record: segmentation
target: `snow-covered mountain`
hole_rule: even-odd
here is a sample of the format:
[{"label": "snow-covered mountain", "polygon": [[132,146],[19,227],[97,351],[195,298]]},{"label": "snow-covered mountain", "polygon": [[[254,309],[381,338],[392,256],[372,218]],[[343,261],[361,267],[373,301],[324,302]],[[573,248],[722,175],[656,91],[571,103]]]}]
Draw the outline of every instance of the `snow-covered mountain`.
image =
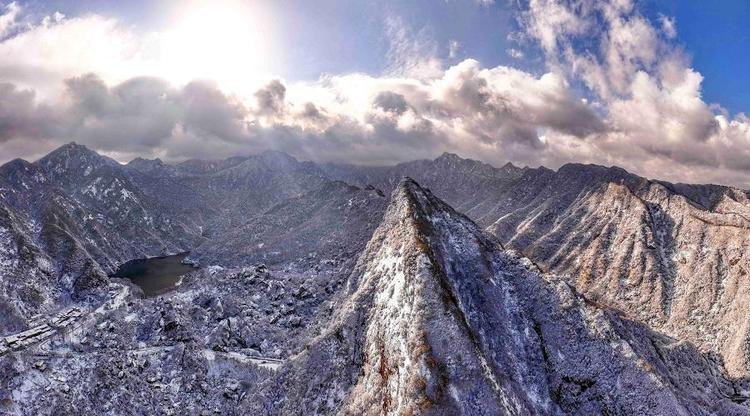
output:
[{"label": "snow-covered mountain", "polygon": [[[129,401],[147,413],[166,402],[174,412],[189,401],[194,414],[206,409],[253,414],[298,414],[301,407],[318,414],[748,414],[750,359],[750,324],[746,315],[750,203],[747,191],[714,185],[685,185],[649,180],[616,168],[569,163],[559,169],[496,167],[450,154],[388,167],[304,163],[277,151],[219,161],[192,160],[175,164],[139,158],[125,165],[71,142],[34,163],[16,160],[0,167],[0,333],[11,334],[37,324],[36,314],[51,316],[72,307],[84,310],[86,318],[74,331],[25,350],[0,355],[0,408],[10,413],[103,412]],[[190,260],[205,267],[191,274],[176,291],[162,297],[144,300],[107,275],[126,260],[191,250]],[[54,394],[40,388],[40,379],[63,389],[55,377],[88,381]],[[124,379],[139,398],[102,395]],[[153,365],[162,355],[167,360],[150,369],[123,364],[146,356]],[[34,370],[39,356],[50,370]]]},{"label": "snow-covered mountain", "polygon": [[504,249],[500,242],[411,180],[404,180],[395,190],[382,223],[373,235],[348,282],[346,296],[326,331],[280,369],[280,380],[267,386],[268,398],[252,402],[266,405],[253,411],[293,415],[303,405],[313,414],[580,414],[747,414],[750,410],[728,399],[734,388],[731,381],[721,376],[718,365],[692,347],[652,332],[642,324],[626,320],[616,312],[598,306],[577,294],[569,284],[554,276],[543,274],[528,260]]},{"label": "snow-covered mountain", "polygon": [[719,353],[727,362],[727,370],[738,376],[750,376],[750,323],[744,312],[750,291],[747,275],[750,270],[750,202],[747,191],[722,186],[673,184],[643,178],[616,167],[568,164],[555,171],[547,169],[497,169],[452,155],[444,155],[433,161],[418,161],[390,167],[363,169],[363,175],[354,166],[331,170],[338,178],[356,183],[372,180],[388,191],[405,171],[492,233],[506,246],[522,252],[545,270],[564,275],[577,290],[596,301],[622,310],[630,317],[668,334],[694,343],[704,350]]},{"label": "snow-covered mountain", "polygon": [[728,377],[714,355],[702,353],[691,344],[667,337],[585,298],[561,278],[541,272],[531,261],[503,248],[501,242],[411,180],[404,180],[395,189],[385,214],[346,281],[330,286],[331,273],[309,275],[269,271],[262,267],[231,270],[205,269],[192,273],[171,297],[145,299],[131,298],[126,287],[66,337],[51,344],[52,350],[64,348],[75,353],[50,355],[12,354],[0,359],[4,376],[0,392],[8,392],[5,410],[16,413],[118,413],[125,409],[163,412],[283,415],[308,414],[538,414],[542,415],[637,414],[685,415],[750,414],[750,409],[742,405],[744,380]]},{"label": "snow-covered mountain", "polygon": [[269,265],[280,265],[296,263],[314,266],[324,264],[331,265],[349,262],[358,255],[379,223],[387,202],[385,195],[374,189],[363,189],[338,181],[330,181],[322,186],[283,201],[269,208],[263,213],[253,216],[244,224],[214,235],[191,253],[191,259],[202,264],[218,264],[237,267],[260,262]]}]

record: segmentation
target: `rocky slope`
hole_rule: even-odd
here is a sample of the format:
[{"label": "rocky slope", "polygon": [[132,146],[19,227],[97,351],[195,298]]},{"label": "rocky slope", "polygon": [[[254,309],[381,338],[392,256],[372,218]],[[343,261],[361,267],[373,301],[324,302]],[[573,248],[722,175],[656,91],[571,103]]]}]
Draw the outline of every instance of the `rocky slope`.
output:
[{"label": "rocky slope", "polygon": [[363,189],[333,180],[318,188],[274,205],[261,214],[251,217],[246,223],[216,235],[195,249],[189,258],[201,264],[219,264],[236,267],[259,262],[274,266],[295,264],[313,266],[341,264],[355,258],[362,249],[381,219],[387,200],[383,194],[373,189]]},{"label": "rocky slope", "polygon": [[144,299],[137,295],[132,287],[116,283],[109,283],[106,302],[86,302],[79,305],[84,315],[72,325],[41,343],[20,351],[0,355],[0,413],[17,415],[102,414],[125,415],[164,414],[246,414],[239,405],[255,394],[262,381],[275,377],[275,371],[282,360],[304,348],[305,341],[318,334],[320,328],[333,309],[331,300],[344,283],[335,270],[322,272],[313,276],[295,273],[272,272],[263,265],[229,270],[214,267],[195,271],[185,277],[182,285],[168,296]]},{"label": "rocky slope", "polygon": [[721,186],[672,184],[645,179],[621,169],[589,165],[568,164],[555,171],[543,168],[533,169],[493,168],[477,162],[446,154],[433,161],[420,161],[380,168],[330,167],[333,175],[353,183],[372,181],[388,191],[405,170],[496,236],[506,245],[523,253],[546,270],[565,275],[580,292],[597,301],[622,310],[630,317],[668,334],[695,343],[701,350],[719,353],[726,360],[729,371],[736,376],[750,375],[750,323],[742,312],[750,294],[750,288],[745,277],[750,269],[747,254],[750,243],[750,202],[746,191]]},{"label": "rocky slope", "polygon": [[[266,262],[281,279],[270,278],[255,288],[243,287],[242,269],[218,272],[219,287],[186,284],[186,290],[208,292],[221,303],[236,302],[235,295],[268,296],[267,317],[245,314],[243,323],[265,333],[269,341],[260,349],[294,357],[272,377],[244,381],[242,408],[258,413],[293,413],[294,406],[311,400],[319,412],[359,413],[363,408],[393,413],[431,409],[437,413],[549,413],[744,414],[750,363],[750,326],[745,309],[750,293],[747,281],[750,208],[747,191],[718,186],[673,184],[645,179],[618,168],[571,164],[557,170],[491,166],[449,154],[390,167],[363,167],[302,162],[277,152],[217,161],[189,161],[177,164],[139,158],[125,166],[72,143],[33,163],[16,160],[0,167],[0,333],[9,334],[26,328],[35,313],[50,314],[67,304],[94,305],[107,299],[107,274],[125,260],[187,250],[199,264],[243,267],[256,262]],[[182,334],[192,339],[193,330],[212,333],[215,322],[192,309],[197,298],[178,302]],[[191,350],[197,356],[217,345],[244,354],[253,343],[227,320],[219,345],[202,341]],[[133,298],[129,307],[117,306],[110,320],[154,320],[134,309],[158,307],[155,302]],[[155,327],[115,341],[139,351],[138,342],[161,348],[167,345],[145,332],[165,330]],[[414,176],[478,226],[411,182],[398,184],[402,175]],[[503,250],[500,244],[530,258],[538,267],[561,277],[538,273],[529,261]],[[113,350],[94,353],[90,363],[102,363]],[[282,332],[299,324],[309,330],[285,337]],[[30,367],[29,357],[15,357],[17,370]],[[224,410],[220,397],[200,396]],[[188,400],[176,393],[150,397]],[[343,276],[350,276],[345,292],[340,292]],[[311,290],[298,296],[298,283]],[[26,383],[22,370],[14,382]],[[486,410],[470,406],[488,402]]]},{"label": "rocky slope", "polygon": [[279,369],[280,379],[265,386],[266,398],[248,403],[253,411],[265,414],[295,414],[304,405],[308,413],[326,414],[748,414],[750,410],[729,400],[735,386],[721,375],[720,365],[691,346],[653,333],[644,326],[624,319],[616,313],[599,307],[581,297],[564,281],[542,274],[529,261],[504,250],[499,242],[409,179],[396,188],[383,221],[362,255],[347,285],[347,295],[325,333],[310,343],[308,348]]},{"label": "rocky slope", "polygon": [[245,158],[234,158],[219,162],[189,161],[170,166],[158,160],[137,159],[127,165],[122,165],[83,146],[71,142],[34,163],[17,160],[0,167],[0,307],[7,312],[0,322],[0,334],[15,330],[36,313],[51,310],[102,285],[118,265],[132,259],[195,250],[193,260],[206,264],[244,265],[258,260],[281,265],[299,260],[304,267],[312,267],[322,262],[350,261],[364,245],[382,214],[386,200],[374,190],[362,190],[331,180],[314,164],[297,161],[286,154],[271,152]]},{"label": "rocky slope", "polygon": [[744,380],[728,378],[716,357],[699,353],[691,344],[662,336],[580,296],[566,281],[541,273],[530,261],[504,249],[499,241],[409,179],[396,187],[385,215],[347,280],[339,280],[334,272],[306,274],[272,272],[262,266],[231,270],[208,268],[191,273],[169,297],[140,299],[118,283],[110,283],[111,300],[90,309],[70,330],[24,352],[0,357],[0,407],[11,414],[137,414],[141,413],[302,414],[575,414],[750,415],[750,408],[742,405]]},{"label": "rocky slope", "polygon": [[65,302],[106,281],[106,275],[88,250],[85,239],[81,238],[85,233],[79,220],[85,211],[75,200],[50,184],[42,169],[38,166],[18,160],[0,167],[0,288],[0,306],[5,313],[0,321],[0,329],[4,331],[17,329],[25,324],[25,319],[38,312],[55,308],[57,304]]},{"label": "rocky slope", "polygon": [[547,270],[567,275],[578,290],[593,299],[620,309],[629,316],[673,336],[693,342],[703,350],[719,352],[727,362],[727,367],[733,375],[748,375],[748,327],[743,312],[750,288],[745,277],[750,266],[746,252],[750,244],[750,204],[746,192],[730,188],[711,186],[681,186],[646,180],[619,169],[569,164],[556,172],[524,176],[499,198],[494,210],[479,217],[491,231],[510,247],[520,250]]}]

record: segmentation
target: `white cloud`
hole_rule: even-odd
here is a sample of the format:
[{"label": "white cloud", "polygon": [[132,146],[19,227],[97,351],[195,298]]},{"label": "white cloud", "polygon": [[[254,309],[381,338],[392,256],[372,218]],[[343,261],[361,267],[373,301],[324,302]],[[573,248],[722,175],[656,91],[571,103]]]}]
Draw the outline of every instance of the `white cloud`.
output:
[{"label": "white cloud", "polygon": [[0,80],[11,82],[34,89],[44,97],[50,98],[60,93],[63,86],[61,80],[88,72],[94,72],[111,82],[123,81],[136,74],[147,74],[153,71],[149,67],[144,40],[137,37],[131,32],[120,26],[116,20],[93,15],[71,19],[47,20],[38,25],[0,42]]},{"label": "white cloud", "polygon": [[[185,84],[196,78],[213,79],[225,90],[233,89],[247,94],[271,78],[265,64],[273,59],[271,40],[258,38],[266,29],[263,23],[264,12],[260,6],[249,11],[248,6],[238,0],[216,0],[208,13],[204,8],[205,3],[193,1],[182,3],[184,11],[170,26],[155,32],[139,33],[115,19],[92,14],[69,18],[58,12],[34,22],[19,23],[21,9],[12,2],[0,19],[0,80],[35,89],[40,96],[52,97],[61,93],[61,80],[90,72],[95,73],[108,83],[120,83],[132,77],[144,75],[161,77],[177,84]],[[2,32],[17,27],[9,36],[3,39]],[[248,15],[255,15],[258,22],[243,20]]]},{"label": "white cloud", "polygon": [[677,37],[677,32],[675,20],[673,17],[666,16],[662,14],[659,15],[659,20],[661,24],[662,30],[665,36],[670,39]]},{"label": "white cloud", "polygon": [[32,91],[19,90],[7,83],[8,91],[0,90],[0,97],[7,97],[9,102],[24,102],[22,107],[0,106],[0,118],[13,121],[0,124],[0,136],[9,142],[22,137],[29,143],[29,154],[38,151],[39,143],[52,146],[72,139],[121,156],[154,155],[176,159],[190,157],[223,157],[271,148],[286,151],[304,158],[365,163],[397,162],[420,157],[432,157],[446,150],[498,163],[510,158],[521,163],[535,163],[547,146],[537,137],[539,129],[581,139],[600,131],[605,127],[593,111],[570,91],[564,79],[550,72],[539,77],[507,67],[484,68],[476,61],[466,60],[429,79],[402,77],[375,77],[359,74],[334,76],[312,83],[285,84],[280,81],[272,81],[257,91],[251,104],[221,91],[214,85],[196,81],[181,88],[155,78],[134,78],[113,86],[92,74],[68,79],[62,99],[51,102],[36,99]]},{"label": "white cloud", "polygon": [[385,75],[400,76],[406,76],[423,79],[439,76],[442,71],[442,63],[438,56],[438,49],[437,44],[428,33],[426,27],[416,33],[399,18],[392,15],[385,20],[386,36],[390,46],[387,53],[388,65]]},{"label": "white cloud", "polygon": [[3,8],[6,10],[0,15],[0,39],[2,39],[9,34],[9,33],[16,25],[16,19],[19,14],[21,10],[20,6],[16,2],[12,2]]},{"label": "white cloud", "polygon": [[506,50],[506,52],[511,58],[516,59],[523,59],[525,55],[521,50],[513,48],[510,48]]},{"label": "white cloud", "polygon": [[582,80],[603,106],[605,121],[610,130],[580,144],[548,134],[547,142],[567,159],[617,164],[642,174],[666,179],[696,182],[712,181],[747,186],[750,182],[750,173],[747,164],[737,163],[737,151],[750,144],[746,117],[742,114],[730,120],[721,108],[704,103],[701,90],[702,75],[692,68],[685,54],[668,40],[677,36],[673,18],[659,16],[658,27],[641,15],[630,0],[593,1],[532,0],[521,20],[528,34],[539,42],[551,70],[563,76]]},{"label": "white cloud", "polygon": [[448,46],[449,54],[449,58],[453,59],[456,58],[460,48],[460,44],[458,41],[454,40],[450,40]]}]

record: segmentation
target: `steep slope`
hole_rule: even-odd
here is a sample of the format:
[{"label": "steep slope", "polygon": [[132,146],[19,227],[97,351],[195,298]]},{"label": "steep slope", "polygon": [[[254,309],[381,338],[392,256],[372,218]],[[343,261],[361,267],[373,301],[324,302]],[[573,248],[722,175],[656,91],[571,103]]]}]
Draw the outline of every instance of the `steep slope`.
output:
[{"label": "steep slope", "polygon": [[316,265],[322,263],[333,265],[349,262],[361,251],[381,218],[386,206],[386,198],[374,190],[361,189],[341,182],[332,181],[318,188],[276,204],[263,213],[252,217],[244,224],[217,235],[193,250],[189,258],[202,264],[221,264],[227,266],[239,266],[260,262],[270,265],[279,265],[296,263],[302,265]]},{"label": "steep slope", "polygon": [[488,229],[510,247],[521,251],[547,270],[569,275],[578,290],[593,299],[620,309],[631,317],[676,337],[696,343],[702,350],[720,352],[731,374],[742,377],[750,374],[748,321],[743,312],[750,290],[746,277],[750,265],[747,250],[750,246],[750,202],[745,191],[710,185],[674,185],[644,179],[620,169],[580,165],[566,165],[557,172],[524,176],[499,196],[496,208],[482,218]]},{"label": "steep slope", "polygon": [[52,185],[62,190],[81,205],[85,211],[78,223],[93,237],[82,240],[94,240],[92,245],[101,249],[102,254],[95,257],[98,262],[111,271],[120,263],[129,259],[167,252],[183,251],[196,243],[201,233],[201,216],[186,216],[182,203],[189,202],[189,207],[198,212],[205,212],[209,209],[201,203],[198,195],[186,189],[180,189],[177,183],[165,181],[160,178],[147,178],[108,158],[100,155],[84,146],[71,143],[59,148],[35,163],[43,168]]},{"label": "steep slope", "polygon": [[93,259],[82,237],[86,234],[76,221],[76,215],[82,215],[85,211],[78,202],[50,184],[43,169],[36,165],[20,160],[16,160],[0,167],[0,289],[0,302],[9,319],[8,326],[0,322],[0,329],[4,332],[24,324],[24,318],[55,307],[57,303],[66,301],[79,296],[88,290],[104,283],[106,274]]},{"label": "steep slope", "polygon": [[745,277],[750,269],[748,255],[750,244],[750,203],[747,192],[722,186],[673,184],[645,179],[619,168],[576,164],[568,164],[555,171],[547,169],[498,169],[447,154],[433,161],[420,161],[389,167],[328,166],[330,174],[358,183],[372,182],[388,191],[401,171],[413,170],[415,177],[501,240],[507,246],[522,252],[546,270],[569,276],[576,289],[591,298],[622,310],[629,316],[676,337],[695,343],[703,350],[720,353],[727,362],[729,371],[736,376],[750,375],[750,322],[743,312],[750,295],[750,285]]},{"label": "steep slope", "polygon": [[375,231],[348,283],[346,296],[325,333],[310,343],[309,348],[280,369],[280,379],[265,386],[261,398],[249,397],[246,403],[250,411],[273,414],[297,414],[302,407],[315,414],[628,414],[750,414],[749,410],[728,400],[734,385],[722,377],[718,364],[701,355],[691,346],[659,335],[583,299],[563,281],[540,274],[530,262],[505,251],[497,241],[411,180],[404,180],[395,190],[381,226]]}]

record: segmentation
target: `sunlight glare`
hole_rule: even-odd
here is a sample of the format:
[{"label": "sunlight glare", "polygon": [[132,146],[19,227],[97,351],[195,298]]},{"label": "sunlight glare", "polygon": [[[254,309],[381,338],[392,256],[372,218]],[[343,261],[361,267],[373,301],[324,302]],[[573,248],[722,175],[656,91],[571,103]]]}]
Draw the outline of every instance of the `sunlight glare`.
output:
[{"label": "sunlight glare", "polygon": [[263,19],[263,11],[258,8],[254,8],[252,3],[235,0],[222,0],[218,1],[195,1],[182,3],[187,4],[175,18],[172,26],[164,35],[162,45],[162,64],[168,78],[174,82],[184,83],[197,78],[215,80],[221,88],[242,91],[253,87],[255,83],[271,70],[268,66],[268,57],[270,38],[267,30],[261,23]]}]

